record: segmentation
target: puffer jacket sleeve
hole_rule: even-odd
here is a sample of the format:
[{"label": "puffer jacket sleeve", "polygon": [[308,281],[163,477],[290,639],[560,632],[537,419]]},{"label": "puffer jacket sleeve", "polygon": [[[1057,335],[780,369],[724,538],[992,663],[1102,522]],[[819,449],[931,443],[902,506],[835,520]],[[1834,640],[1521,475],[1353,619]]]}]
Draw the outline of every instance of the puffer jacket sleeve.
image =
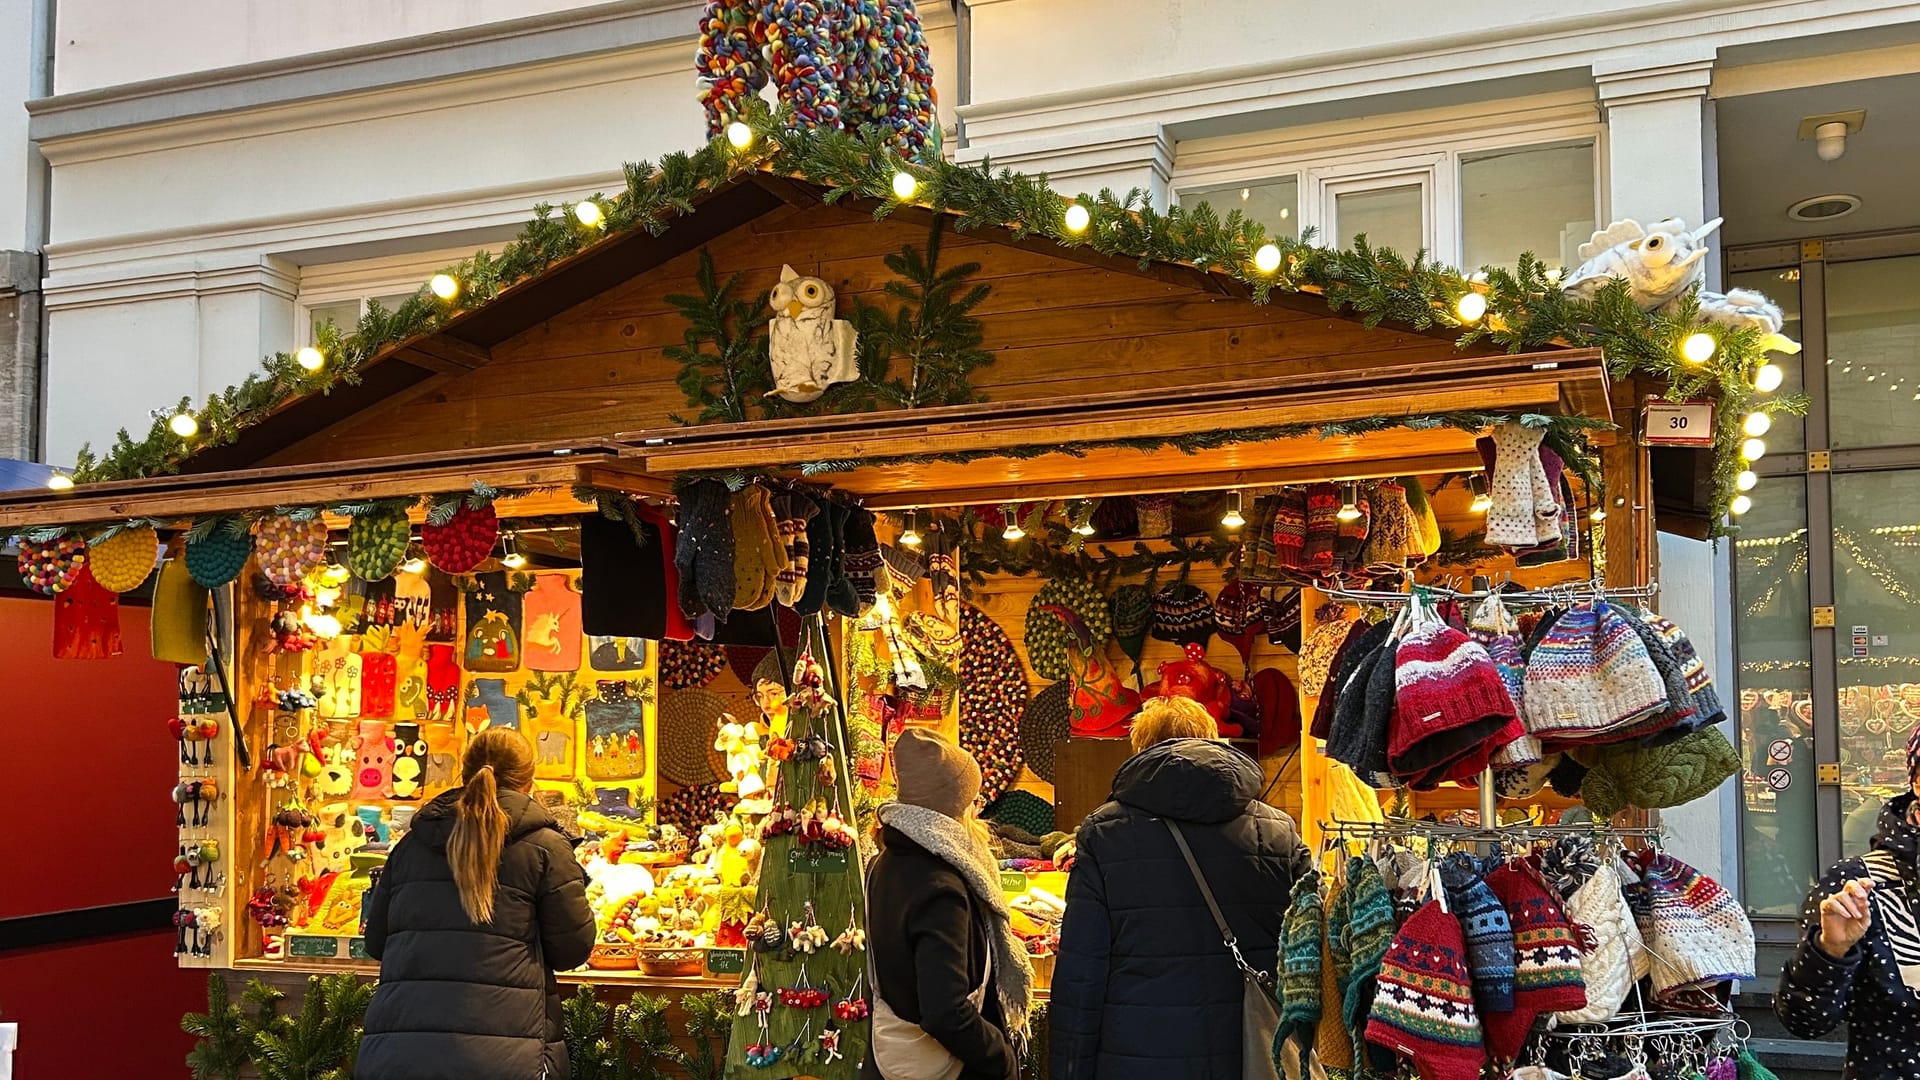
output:
[{"label": "puffer jacket sleeve", "polygon": [[907,942],[912,954],[921,1017],[920,1027],[963,1064],[965,1076],[1017,1078],[1017,1055],[1002,1031],[991,1024],[968,998],[978,985],[968,971],[968,958],[973,938],[971,905],[962,885],[956,881],[949,887],[929,887],[910,904],[906,916]]},{"label": "puffer jacket sleeve", "polygon": [[586,875],[565,839],[557,832],[546,830],[536,835],[544,856],[542,878],[535,896],[535,908],[546,965],[556,971],[570,970],[586,963],[594,943],[596,928],[591,909],[585,897]]},{"label": "puffer jacket sleeve", "polygon": [[1098,855],[1097,836],[1083,836],[1068,880],[1066,909],[1049,1003],[1050,1080],[1094,1080],[1097,1074],[1099,1046],[1109,972],[1110,920]]},{"label": "puffer jacket sleeve", "polygon": [[387,865],[366,900],[363,934],[363,943],[368,956],[375,960],[383,959],[387,933],[389,899],[395,883],[392,873],[407,853],[411,851],[404,836],[390,854]]},{"label": "puffer jacket sleeve", "polygon": [[1834,959],[1815,944],[1819,923],[1819,907],[1824,900],[1840,891],[1848,881],[1867,876],[1864,866],[1857,859],[1844,861],[1829,870],[1810,894],[1802,911],[1800,941],[1781,974],[1773,1004],[1778,1019],[1792,1034],[1805,1039],[1821,1039],[1846,1020],[1851,1003],[1855,979],[1861,967],[1862,949],[1857,943],[1844,958]]}]

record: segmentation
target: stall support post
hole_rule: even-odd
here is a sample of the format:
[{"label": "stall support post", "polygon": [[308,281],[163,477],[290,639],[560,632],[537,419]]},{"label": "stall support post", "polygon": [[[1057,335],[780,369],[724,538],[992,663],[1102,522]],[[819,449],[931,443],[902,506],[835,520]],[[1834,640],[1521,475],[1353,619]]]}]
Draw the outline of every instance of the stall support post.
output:
[{"label": "stall support post", "polygon": [[[1327,789],[1328,761],[1324,749],[1311,735],[1312,718],[1318,704],[1318,696],[1300,695],[1300,772],[1302,805],[1300,826],[1305,843],[1311,848],[1319,847],[1324,832],[1323,823],[1327,817]],[[1317,625],[1317,613],[1326,601],[1324,595],[1316,589],[1301,588],[1301,627],[1311,628]]]}]

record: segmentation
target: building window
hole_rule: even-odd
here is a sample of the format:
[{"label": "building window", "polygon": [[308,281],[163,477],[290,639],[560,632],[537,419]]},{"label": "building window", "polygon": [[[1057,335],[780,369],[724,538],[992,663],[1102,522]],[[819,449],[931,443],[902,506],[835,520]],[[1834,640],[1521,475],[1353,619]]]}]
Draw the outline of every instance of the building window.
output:
[{"label": "building window", "polygon": [[321,328],[331,323],[345,333],[351,333],[374,302],[389,314],[414,296],[434,274],[474,255],[473,249],[441,249],[360,260],[309,264],[302,267],[299,298],[300,317],[296,325],[297,345],[314,344]]},{"label": "building window", "polygon": [[322,326],[332,323],[344,333],[351,333],[368,310],[369,303],[377,303],[384,311],[391,312],[415,294],[411,291],[387,295],[331,301],[306,306],[306,345],[317,342]]},{"label": "building window", "polygon": [[1238,206],[1273,233],[1293,239],[1310,227],[1320,243],[1347,249],[1363,234],[1374,247],[1389,248],[1410,259],[1421,249],[1437,260],[1468,269],[1514,265],[1523,252],[1532,252],[1550,267],[1577,265],[1576,248],[1590,237],[1600,216],[1596,139],[1587,138],[1553,143],[1478,147],[1300,162],[1290,165],[1196,171],[1188,183],[1175,182],[1179,200],[1187,204],[1202,200],[1223,215]]},{"label": "building window", "polygon": [[1920,255],[1833,264],[1828,271],[1828,346],[1829,418],[1834,448],[1920,444]]}]

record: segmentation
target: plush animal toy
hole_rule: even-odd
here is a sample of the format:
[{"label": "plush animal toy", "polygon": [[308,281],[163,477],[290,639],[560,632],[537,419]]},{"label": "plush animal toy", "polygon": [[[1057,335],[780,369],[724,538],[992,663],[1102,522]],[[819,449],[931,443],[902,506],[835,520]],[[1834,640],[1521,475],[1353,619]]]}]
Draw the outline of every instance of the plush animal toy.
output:
[{"label": "plush animal toy", "polygon": [[725,755],[730,780],[722,783],[721,790],[736,793],[744,800],[750,800],[765,792],[767,786],[762,776],[764,728],[757,720],[743,724],[727,715],[721,724],[714,748]]},{"label": "plush animal toy", "polygon": [[362,720],[353,742],[356,758],[354,770],[354,785],[350,795],[353,800],[383,799],[393,797],[393,760],[396,747],[394,739],[387,733],[385,720]]},{"label": "plush animal toy", "polygon": [[[1591,302],[1607,282],[1617,279],[1627,281],[1635,304],[1643,310],[1672,313],[1704,278],[1708,237],[1723,223],[1719,217],[1690,232],[1682,218],[1667,218],[1645,228],[1631,218],[1615,222],[1595,233],[1577,250],[1584,262],[1568,276],[1562,287],[1567,296]],[[1790,354],[1799,353],[1800,345],[1780,333],[1785,322],[1782,310],[1762,294],[1739,288],[1724,294],[1702,289],[1698,294],[1700,319],[1731,328],[1755,327],[1768,334],[1767,349]]]}]

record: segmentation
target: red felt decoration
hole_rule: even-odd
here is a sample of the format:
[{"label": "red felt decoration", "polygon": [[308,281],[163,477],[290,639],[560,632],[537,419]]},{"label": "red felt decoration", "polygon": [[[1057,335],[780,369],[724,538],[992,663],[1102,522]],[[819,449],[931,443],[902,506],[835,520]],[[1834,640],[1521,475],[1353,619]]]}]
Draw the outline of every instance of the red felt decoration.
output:
[{"label": "red felt decoration", "polygon": [[499,521],[491,503],[478,508],[462,504],[446,523],[438,525],[428,522],[421,527],[421,542],[431,566],[450,574],[465,574],[477,569],[491,554],[499,535]]}]

